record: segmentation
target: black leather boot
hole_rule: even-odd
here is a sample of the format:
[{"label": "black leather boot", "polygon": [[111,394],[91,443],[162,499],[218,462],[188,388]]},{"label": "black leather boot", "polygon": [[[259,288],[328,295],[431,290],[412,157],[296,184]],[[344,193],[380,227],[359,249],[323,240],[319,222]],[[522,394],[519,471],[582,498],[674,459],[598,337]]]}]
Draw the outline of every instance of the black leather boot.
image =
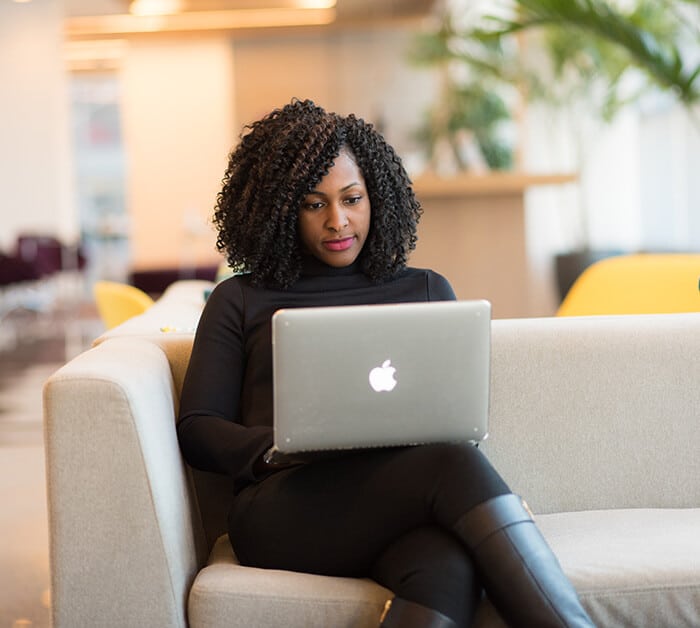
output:
[{"label": "black leather boot", "polygon": [[487,595],[509,626],[526,628],[537,627],[590,628],[594,625],[581,605],[575,590],[561,569],[559,563],[539,531],[522,499],[512,493],[491,499],[479,505],[464,515],[455,526],[456,532],[469,549]]},{"label": "black leather boot", "polygon": [[385,608],[380,621],[380,628],[457,628],[457,624],[452,620],[446,616],[428,607],[396,597],[388,601]]}]

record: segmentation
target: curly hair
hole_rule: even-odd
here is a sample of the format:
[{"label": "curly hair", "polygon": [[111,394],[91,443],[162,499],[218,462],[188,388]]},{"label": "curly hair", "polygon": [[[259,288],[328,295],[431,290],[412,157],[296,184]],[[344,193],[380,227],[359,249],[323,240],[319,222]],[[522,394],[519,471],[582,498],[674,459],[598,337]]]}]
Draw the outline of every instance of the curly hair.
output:
[{"label": "curly hair", "polygon": [[310,101],[294,101],[244,128],[238,146],[232,151],[215,207],[214,224],[218,230],[217,249],[224,254],[230,266],[250,272],[253,285],[290,287],[301,274],[302,252],[297,230],[298,213],[304,198],[326,175],[343,147],[351,152],[364,177],[371,207],[370,230],[360,257],[363,272],[373,281],[382,282],[392,277],[406,266],[408,255],[415,247],[417,225],[422,211],[412,189],[410,180],[394,150],[371,124],[351,114],[346,117],[327,112]]}]

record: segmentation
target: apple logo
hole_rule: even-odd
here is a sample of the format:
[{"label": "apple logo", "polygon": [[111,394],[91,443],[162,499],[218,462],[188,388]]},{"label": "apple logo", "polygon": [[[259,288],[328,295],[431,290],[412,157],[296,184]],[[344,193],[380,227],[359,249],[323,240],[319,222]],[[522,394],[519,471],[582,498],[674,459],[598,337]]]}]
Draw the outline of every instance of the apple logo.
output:
[{"label": "apple logo", "polygon": [[395,368],[391,366],[391,362],[389,359],[384,361],[380,367],[376,367],[371,370],[369,374],[369,383],[373,390],[377,392],[386,391],[392,391],[397,384],[397,380],[394,378]]}]

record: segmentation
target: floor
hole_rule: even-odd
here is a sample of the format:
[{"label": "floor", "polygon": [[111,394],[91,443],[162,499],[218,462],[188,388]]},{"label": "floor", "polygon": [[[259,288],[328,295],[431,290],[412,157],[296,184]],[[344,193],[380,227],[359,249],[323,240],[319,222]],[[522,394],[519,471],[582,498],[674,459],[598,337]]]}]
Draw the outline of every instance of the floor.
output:
[{"label": "floor", "polygon": [[52,303],[38,311],[18,307],[0,316],[0,496],[3,506],[0,512],[0,628],[48,628],[50,608],[48,543],[42,415],[42,387],[45,380],[66,361],[81,352],[102,329],[93,306],[82,299],[72,299],[71,305]]}]

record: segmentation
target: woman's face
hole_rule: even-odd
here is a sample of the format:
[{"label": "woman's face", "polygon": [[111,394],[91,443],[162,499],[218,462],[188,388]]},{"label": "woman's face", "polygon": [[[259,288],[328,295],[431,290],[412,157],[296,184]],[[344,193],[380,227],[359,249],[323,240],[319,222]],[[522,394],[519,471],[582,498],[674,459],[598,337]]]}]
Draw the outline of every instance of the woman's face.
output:
[{"label": "woman's face", "polygon": [[367,238],[370,226],[371,207],[363,176],[349,151],[343,148],[328,173],[310,193],[305,196],[299,212],[299,229],[301,241],[304,249],[322,262],[334,267],[342,267],[350,265],[357,259]]}]

